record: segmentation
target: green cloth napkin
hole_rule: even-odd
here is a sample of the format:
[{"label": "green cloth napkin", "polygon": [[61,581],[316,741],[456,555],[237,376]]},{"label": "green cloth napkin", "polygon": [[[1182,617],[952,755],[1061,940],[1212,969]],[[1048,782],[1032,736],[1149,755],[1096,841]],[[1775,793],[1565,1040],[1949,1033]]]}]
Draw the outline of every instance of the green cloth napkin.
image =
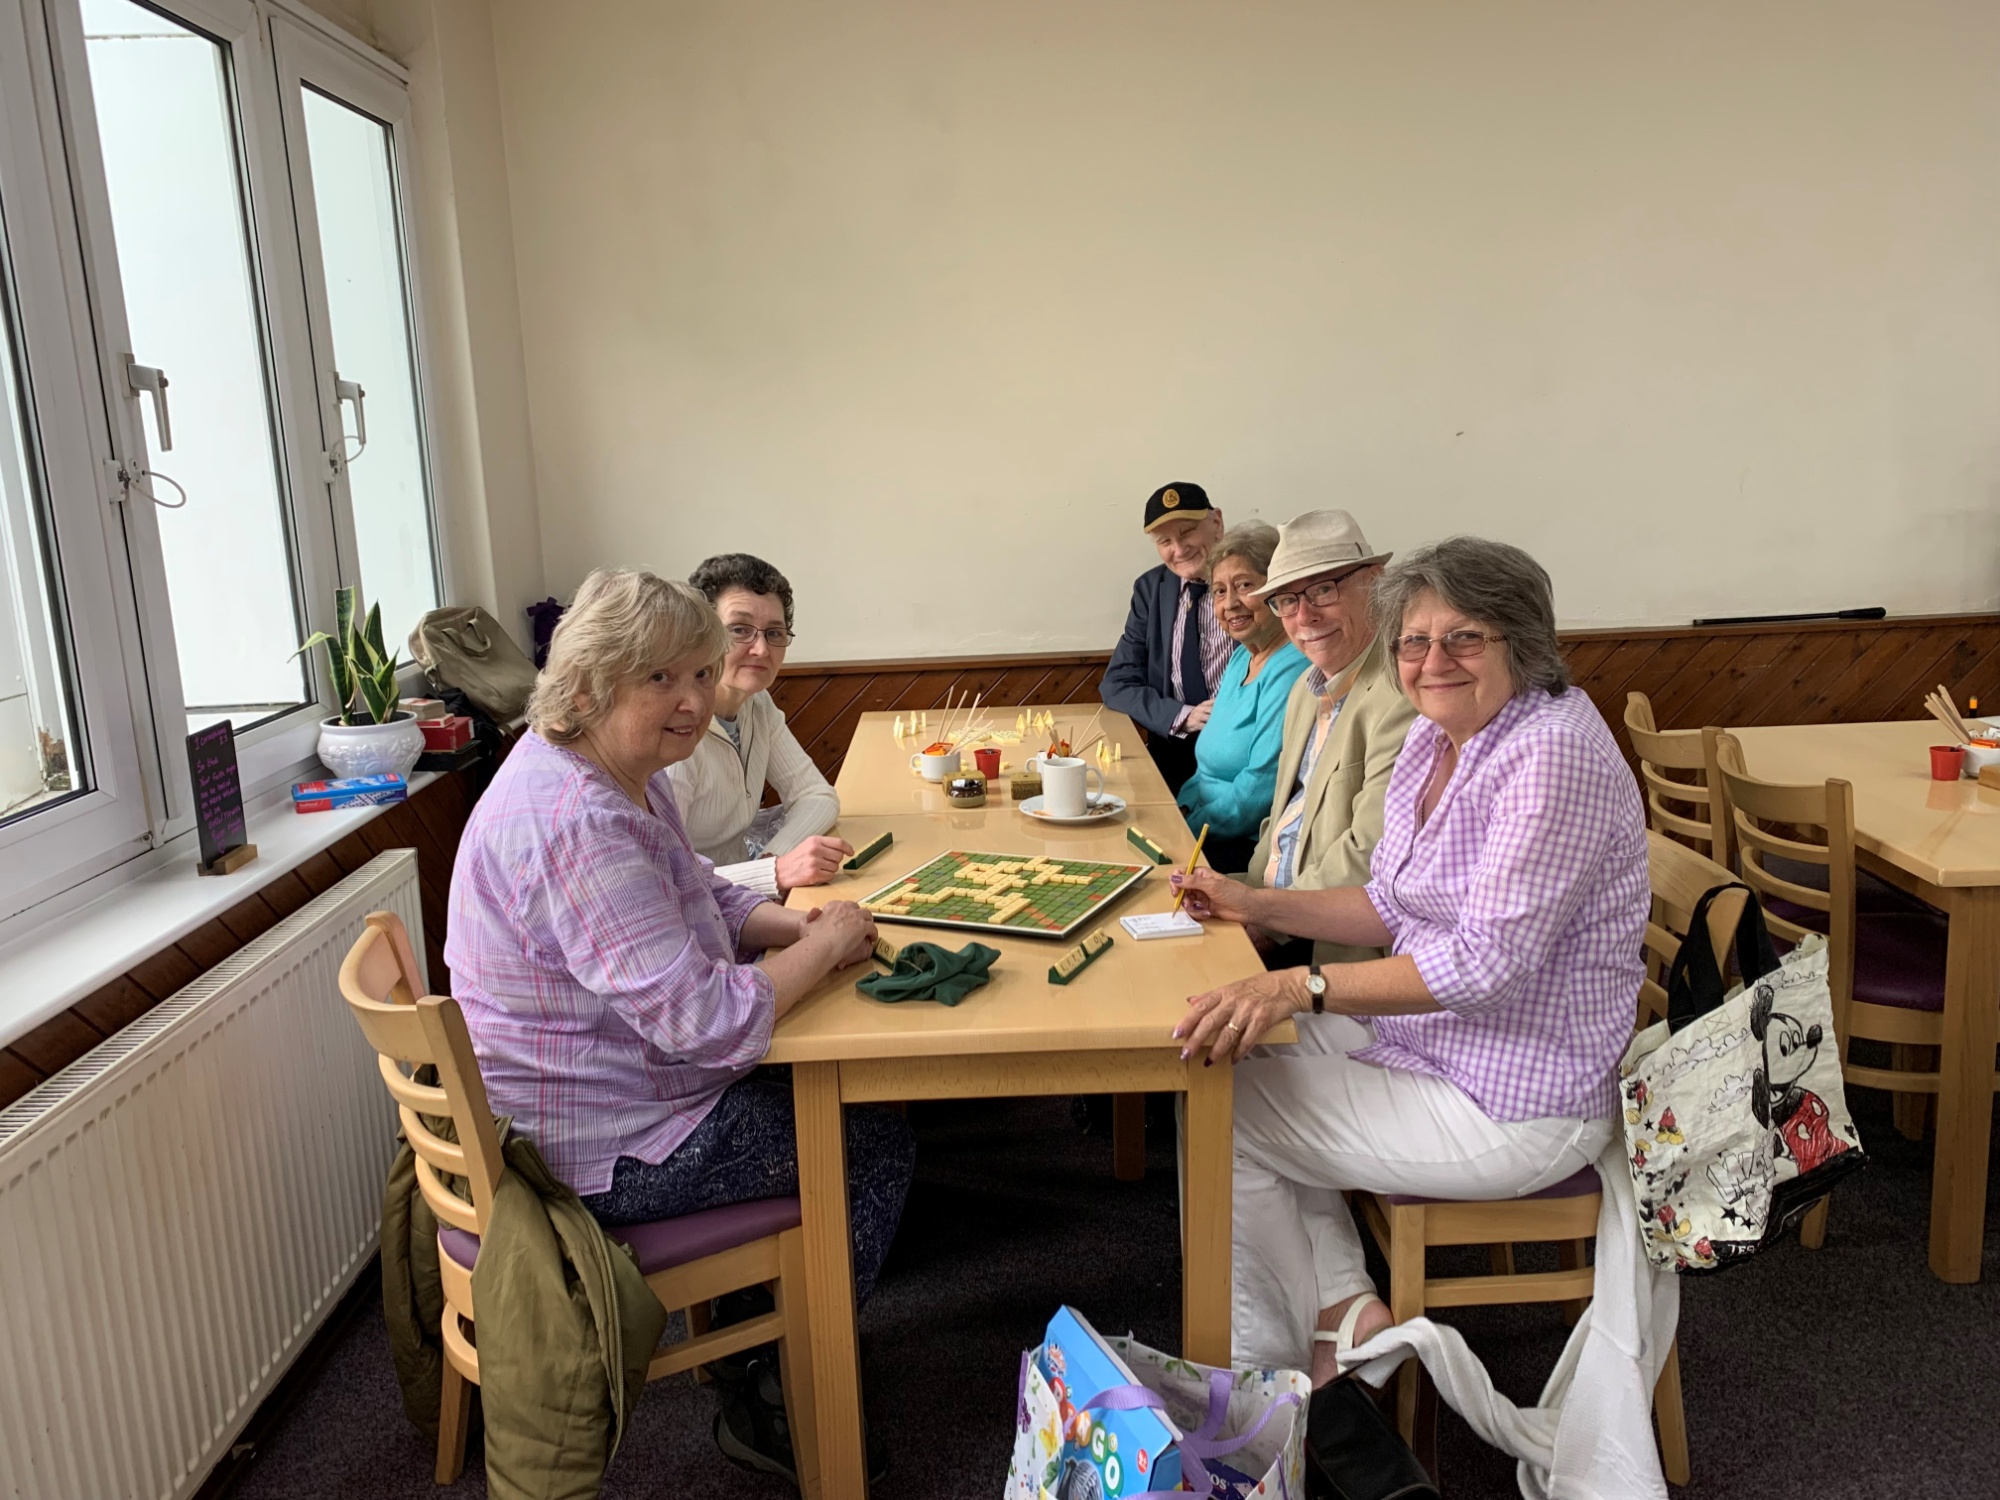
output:
[{"label": "green cloth napkin", "polygon": [[891,972],[871,974],[857,981],[857,989],[882,1002],[933,999],[946,1006],[954,1006],[988,980],[990,967],[1000,956],[999,951],[974,942],[953,953],[933,943],[915,942],[902,948]]}]

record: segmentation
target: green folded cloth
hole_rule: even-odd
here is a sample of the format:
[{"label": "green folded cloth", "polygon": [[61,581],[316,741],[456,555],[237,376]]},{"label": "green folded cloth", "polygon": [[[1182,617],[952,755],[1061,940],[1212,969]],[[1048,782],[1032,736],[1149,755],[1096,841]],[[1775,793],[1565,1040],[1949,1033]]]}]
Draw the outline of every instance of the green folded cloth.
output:
[{"label": "green folded cloth", "polygon": [[857,981],[857,988],[874,999],[886,1002],[929,999],[953,1007],[988,980],[990,968],[999,957],[999,951],[974,942],[953,953],[934,943],[915,942],[902,948],[891,971],[871,974]]}]

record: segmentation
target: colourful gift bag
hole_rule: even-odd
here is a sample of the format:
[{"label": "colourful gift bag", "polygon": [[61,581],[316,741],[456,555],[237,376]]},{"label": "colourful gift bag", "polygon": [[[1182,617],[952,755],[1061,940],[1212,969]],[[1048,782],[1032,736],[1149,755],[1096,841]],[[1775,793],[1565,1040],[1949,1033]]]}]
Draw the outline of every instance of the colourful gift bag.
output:
[{"label": "colourful gift bag", "polygon": [[1006,1500],[1126,1500],[1171,1492],[1153,1489],[1148,1479],[1157,1456],[1106,1452],[1095,1466],[1064,1459],[1066,1444],[1088,1446],[1106,1431],[1096,1414],[1149,1408],[1161,1412],[1184,1434],[1176,1446],[1181,1472],[1179,1495],[1207,1493],[1214,1500],[1305,1500],[1303,1461],[1306,1403],[1312,1393],[1307,1375],[1293,1370],[1220,1370],[1171,1357],[1127,1337],[1105,1336],[1104,1342],[1132,1369],[1136,1384],[1083,1395],[1080,1402],[1056,1395],[1043,1373],[1041,1347],[1022,1354],[1015,1446],[1005,1491]]}]

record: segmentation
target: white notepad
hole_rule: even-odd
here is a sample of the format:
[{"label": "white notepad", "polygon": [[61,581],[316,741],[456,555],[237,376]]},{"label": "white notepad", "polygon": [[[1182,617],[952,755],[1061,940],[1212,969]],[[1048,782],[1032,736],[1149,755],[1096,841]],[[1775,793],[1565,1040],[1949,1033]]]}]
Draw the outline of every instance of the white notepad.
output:
[{"label": "white notepad", "polygon": [[1184,913],[1167,912],[1120,917],[1121,926],[1136,940],[1142,941],[1160,938],[1199,936],[1204,932],[1202,924]]}]

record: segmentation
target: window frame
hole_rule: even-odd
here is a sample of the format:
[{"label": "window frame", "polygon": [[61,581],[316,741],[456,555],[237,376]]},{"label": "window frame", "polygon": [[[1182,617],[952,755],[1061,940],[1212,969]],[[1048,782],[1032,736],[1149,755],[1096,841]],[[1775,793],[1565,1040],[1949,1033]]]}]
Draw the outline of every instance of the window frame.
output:
[{"label": "window frame", "polygon": [[[335,389],[336,367],[307,131],[303,111],[303,91],[309,88],[380,123],[390,132],[390,170],[403,274],[404,308],[408,328],[421,472],[432,569],[439,607],[453,599],[453,589],[431,419],[438,407],[422,336],[425,304],[412,213],[413,111],[405,73],[328,32],[327,23],[315,16],[310,24],[283,0],[267,8],[292,193],[296,238],[303,281],[324,451],[331,452],[345,433],[345,415]],[[342,462],[331,482],[336,541],[343,583],[360,581],[359,551],[347,464]],[[387,643],[400,654],[407,652],[403,640]]]},{"label": "window frame", "polygon": [[145,852],[153,840],[162,794],[147,680],[133,665],[144,660],[140,623],[129,588],[120,578],[134,567],[117,488],[102,459],[110,448],[94,365],[96,357],[64,139],[57,128],[56,77],[37,62],[50,55],[43,11],[27,0],[0,0],[0,27],[21,45],[0,45],[0,182],[16,324],[33,418],[23,435],[42,491],[41,544],[51,555],[58,614],[65,629],[71,706],[91,788],[0,825],[0,917],[10,916]]}]

